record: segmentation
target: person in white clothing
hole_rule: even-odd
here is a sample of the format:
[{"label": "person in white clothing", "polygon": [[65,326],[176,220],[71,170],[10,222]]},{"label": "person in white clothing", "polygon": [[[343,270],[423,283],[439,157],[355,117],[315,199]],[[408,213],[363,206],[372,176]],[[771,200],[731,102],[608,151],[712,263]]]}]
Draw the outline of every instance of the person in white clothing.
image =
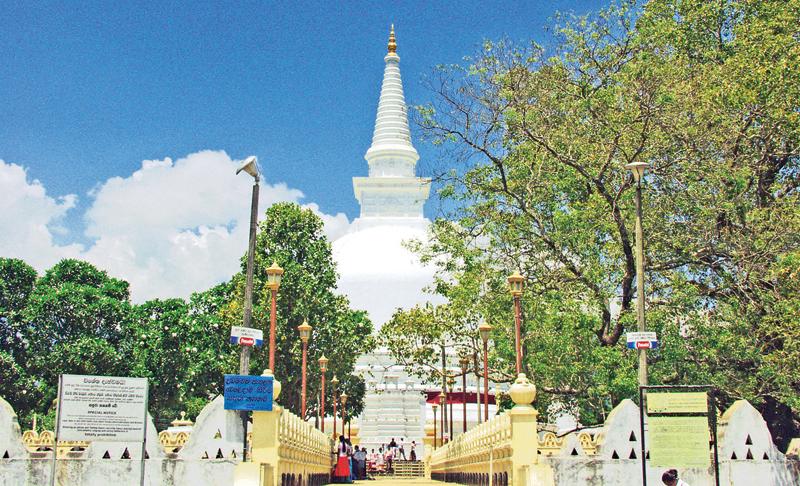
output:
[{"label": "person in white clothing", "polygon": [[689,486],[689,484],[678,478],[678,471],[675,469],[671,469],[662,473],[662,482],[667,486]]}]

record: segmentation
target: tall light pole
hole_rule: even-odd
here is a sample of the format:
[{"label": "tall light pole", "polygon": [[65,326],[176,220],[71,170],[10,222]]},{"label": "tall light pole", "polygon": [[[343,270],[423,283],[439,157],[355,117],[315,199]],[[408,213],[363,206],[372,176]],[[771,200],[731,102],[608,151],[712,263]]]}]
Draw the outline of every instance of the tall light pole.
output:
[{"label": "tall light pole", "polygon": [[325,374],[327,370],[327,365],[329,360],[323,354],[318,361],[320,367],[321,373],[321,377],[320,412],[321,420],[320,424],[322,433],[325,429]]},{"label": "tall light pole", "polygon": [[306,421],[306,407],[307,373],[307,356],[308,342],[311,336],[312,328],[305,319],[302,324],[298,328],[298,329],[302,343],[302,378],[301,401],[301,418]]},{"label": "tall light pole", "polygon": [[441,435],[441,444],[444,445],[445,443],[445,427],[446,423],[445,419],[446,401],[446,396],[443,390],[439,396],[439,402],[442,409],[442,413],[440,417],[441,421],[440,433]]},{"label": "tall light pole", "polygon": [[333,404],[333,411],[334,427],[333,432],[334,440],[337,440],[337,405],[338,401],[337,396],[337,390],[339,382],[338,378],[334,375],[333,379],[331,381],[333,388],[332,398]]},{"label": "tall light pole", "polygon": [[[246,158],[242,165],[236,171],[237,176],[242,170],[252,176],[254,180],[252,191],[248,253],[246,271],[246,280],[243,325],[246,329],[251,327],[252,317],[253,272],[256,241],[259,188],[260,176],[256,156],[251,156]],[[240,364],[239,375],[249,375],[251,346],[241,345],[240,350]],[[244,431],[243,436],[243,462],[247,457],[247,428],[249,411],[241,411],[241,417]]]},{"label": "tall light pole", "polygon": [[[340,398],[342,407],[341,411],[342,421],[342,435],[346,434],[345,433],[345,424],[346,408],[346,404],[348,397],[347,393],[342,393]],[[348,435],[348,441],[350,438],[348,433]]]},{"label": "tall light pole", "polygon": [[509,289],[512,295],[514,303],[515,327],[515,341],[516,363],[516,374],[519,375],[522,371],[522,357],[521,334],[521,300],[524,278],[519,272],[516,272],[507,278]]},{"label": "tall light pole", "polygon": [[275,371],[275,361],[276,333],[276,316],[277,294],[284,271],[275,261],[266,271],[268,280],[267,285],[271,292],[270,330],[269,337],[269,358],[268,369]]},{"label": "tall light pole", "polygon": [[433,446],[435,450],[437,447],[438,436],[437,435],[437,413],[438,405],[434,402],[432,405],[433,415],[434,415],[433,419],[434,427],[434,441]]},{"label": "tall light pole", "polygon": [[453,440],[455,435],[453,427],[453,402],[452,395],[454,390],[455,378],[451,376],[448,380],[448,395],[449,409],[449,424],[448,428],[449,440]]},{"label": "tall light pole", "polygon": [[[636,243],[637,311],[637,330],[640,332],[645,332],[645,309],[644,266],[643,232],[642,225],[642,181],[645,171],[649,164],[645,162],[635,162],[624,166],[632,172],[636,185],[636,195],[635,199],[636,211],[635,233]],[[645,349],[639,349],[639,356],[638,381],[640,386],[646,386],[648,382],[647,359]]]},{"label": "tall light pole", "polygon": [[466,356],[461,356],[460,363],[462,374],[463,409],[462,432],[467,432],[467,373],[469,361]]},{"label": "tall light pole", "polygon": [[479,325],[478,329],[483,345],[483,358],[484,394],[484,420],[488,421],[489,417],[488,398],[488,340],[493,327],[484,322]]},{"label": "tall light pole", "polygon": [[[246,282],[244,300],[244,304],[243,327],[251,328],[252,313],[253,273],[257,223],[259,188],[260,176],[258,169],[257,159],[254,155],[246,158],[242,165],[236,171],[237,175],[243,171],[252,176],[254,180],[252,191],[250,220],[248,253],[246,271]],[[245,375],[249,375],[249,361],[251,346],[241,346],[240,359],[240,368],[239,373]]]}]

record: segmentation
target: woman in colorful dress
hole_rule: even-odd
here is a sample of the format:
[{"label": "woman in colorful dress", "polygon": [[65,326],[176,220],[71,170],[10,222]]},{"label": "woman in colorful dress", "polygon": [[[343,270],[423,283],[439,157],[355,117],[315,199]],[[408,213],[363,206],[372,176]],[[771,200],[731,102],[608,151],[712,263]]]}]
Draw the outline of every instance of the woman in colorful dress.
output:
[{"label": "woman in colorful dress", "polygon": [[333,479],[334,483],[347,483],[351,481],[349,479],[350,475],[350,462],[348,454],[348,447],[344,437],[340,435],[339,438],[339,443],[337,447],[337,463],[334,470]]}]

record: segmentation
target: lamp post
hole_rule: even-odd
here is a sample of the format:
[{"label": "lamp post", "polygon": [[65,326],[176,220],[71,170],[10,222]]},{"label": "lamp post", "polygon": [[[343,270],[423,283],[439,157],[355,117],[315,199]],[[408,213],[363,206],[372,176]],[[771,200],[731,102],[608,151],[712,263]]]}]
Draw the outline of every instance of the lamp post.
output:
[{"label": "lamp post", "polygon": [[434,424],[434,441],[433,446],[435,450],[437,447],[437,443],[438,439],[437,436],[437,412],[438,406],[435,402],[434,404],[433,402],[432,407],[434,418],[433,422]]},{"label": "lamp post", "polygon": [[[645,162],[634,162],[624,166],[632,172],[636,185],[636,195],[635,199],[636,213],[635,231],[636,243],[636,269],[637,291],[637,330],[640,332],[645,332],[645,301],[644,278],[644,261],[642,215],[642,181],[645,171],[649,164]],[[639,358],[638,381],[640,386],[646,386],[648,382],[647,360],[645,349],[639,349]]]},{"label": "lamp post", "polygon": [[453,440],[455,435],[453,424],[453,402],[452,395],[454,390],[455,378],[451,376],[448,380],[448,390],[449,414],[449,424],[448,428],[449,440]]},{"label": "lamp post", "polygon": [[334,375],[333,379],[331,381],[333,388],[333,392],[332,396],[333,402],[333,435],[335,441],[337,438],[337,405],[338,401],[336,396],[337,394],[337,389],[339,382],[338,378]]},{"label": "lamp post", "polygon": [[467,372],[469,361],[466,356],[462,356],[460,360],[460,364],[462,373],[463,413],[462,428],[462,432],[467,432]]},{"label": "lamp post", "polygon": [[318,361],[320,367],[321,373],[321,378],[320,411],[321,420],[320,424],[322,433],[325,429],[325,374],[327,370],[327,365],[329,360],[323,354]]},{"label": "lamp post", "polygon": [[301,418],[306,421],[306,412],[307,368],[307,354],[308,342],[312,332],[312,328],[305,319],[302,324],[298,328],[298,329],[302,343],[302,378],[301,401]]},{"label": "lamp post", "polygon": [[[236,171],[237,175],[243,171],[252,176],[254,180],[252,191],[248,253],[246,271],[246,280],[243,324],[244,328],[250,328],[252,320],[252,302],[254,257],[256,242],[257,219],[260,175],[258,170],[257,159],[254,155],[246,158],[242,165]],[[240,362],[239,375],[249,375],[251,346],[241,345],[240,350]],[[249,411],[242,411],[241,415],[244,432],[242,461],[246,461],[247,451],[247,428]]]},{"label": "lamp post", "polygon": [[483,345],[483,360],[484,368],[483,372],[484,380],[484,420],[488,421],[489,416],[488,399],[488,340],[493,327],[484,322],[479,325],[478,329]]},{"label": "lamp post", "polygon": [[284,271],[275,261],[271,266],[267,268],[267,286],[271,292],[270,330],[269,337],[269,369],[274,371],[275,362],[276,332],[276,310],[277,294]]},{"label": "lamp post", "polygon": [[445,443],[445,439],[444,435],[445,431],[445,418],[446,400],[446,396],[443,390],[439,396],[439,402],[442,409],[442,413],[440,417],[441,423],[440,431],[441,437],[441,444],[444,445]]},{"label": "lamp post", "polygon": [[512,295],[514,303],[515,327],[515,341],[516,363],[516,374],[519,375],[522,371],[521,325],[521,300],[524,278],[519,272],[516,272],[507,278],[509,289]]},{"label": "lamp post", "polygon": [[[347,393],[342,393],[340,398],[342,407],[341,413],[342,419],[342,435],[344,435],[346,410],[346,404],[348,397]],[[350,438],[349,433],[348,435],[348,441]]]}]

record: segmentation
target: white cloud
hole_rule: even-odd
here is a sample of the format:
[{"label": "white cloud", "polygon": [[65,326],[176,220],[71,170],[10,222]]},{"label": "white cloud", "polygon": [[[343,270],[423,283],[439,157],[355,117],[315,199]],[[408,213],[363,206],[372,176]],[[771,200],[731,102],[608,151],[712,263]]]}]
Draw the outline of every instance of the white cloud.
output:
[{"label": "white cloud", "polygon": [[[173,162],[169,159],[142,162],[141,168],[127,177],[114,177],[102,183],[91,192],[93,202],[84,215],[87,225],[86,235],[96,240],[84,252],[79,245],[57,246],[52,241],[58,219],[74,205],[76,197],[71,195],[58,200],[46,196],[44,188],[38,181],[28,182],[24,171],[20,166],[0,164],[0,194],[6,194],[0,204],[0,255],[21,257],[41,271],[65,256],[83,258],[114,275],[130,282],[134,301],[141,301],[157,297],[187,297],[192,291],[203,290],[230,277],[239,267],[239,259],[246,249],[249,224],[251,177],[235,174],[238,163],[221,151],[202,151]],[[304,194],[282,183],[272,184],[262,182],[259,200],[260,215],[268,206],[281,201],[301,202]],[[316,204],[305,205],[322,217],[329,235],[334,237],[346,232],[349,222],[344,214],[330,215],[320,212]],[[14,238],[4,237],[6,233],[15,234]]]},{"label": "white cloud", "polygon": [[53,234],[63,234],[63,229],[59,224],[60,220],[75,204],[77,199],[76,195],[68,195],[57,199],[47,195],[44,186],[37,180],[29,181],[26,171],[23,167],[0,160],[0,255],[7,257],[24,259],[36,268],[46,268],[63,258],[78,256],[83,248],[79,245],[56,245],[53,240]]}]

